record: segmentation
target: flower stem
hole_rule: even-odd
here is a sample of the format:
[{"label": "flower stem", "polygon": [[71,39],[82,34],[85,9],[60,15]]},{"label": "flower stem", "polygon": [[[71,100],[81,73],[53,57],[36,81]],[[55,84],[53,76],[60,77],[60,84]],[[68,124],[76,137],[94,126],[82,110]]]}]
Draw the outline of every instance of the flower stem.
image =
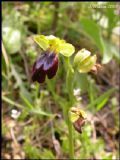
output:
[{"label": "flower stem", "polygon": [[74,159],[74,147],[73,134],[73,127],[69,117],[69,115],[67,115],[68,117],[68,123],[66,124],[68,124],[69,138],[69,153],[70,159]]},{"label": "flower stem", "polygon": [[67,92],[68,90],[69,101],[65,114],[67,115],[65,115],[66,117],[66,121],[68,126],[69,136],[69,153],[70,159],[74,159],[74,145],[73,132],[73,128],[72,124],[70,120],[69,114],[69,110],[72,106],[74,102],[73,91],[73,82],[72,84],[73,80],[73,76],[72,67],[70,63],[70,59],[68,57],[66,61],[67,69],[66,84]]}]

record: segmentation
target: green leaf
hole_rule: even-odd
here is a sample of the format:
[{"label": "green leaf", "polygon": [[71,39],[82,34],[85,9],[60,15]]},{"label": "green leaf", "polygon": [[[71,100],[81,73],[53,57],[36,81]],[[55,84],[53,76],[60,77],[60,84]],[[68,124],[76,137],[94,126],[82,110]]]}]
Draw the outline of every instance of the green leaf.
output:
[{"label": "green leaf", "polygon": [[104,40],[104,44],[103,47],[104,45],[104,50],[102,62],[104,64],[108,63],[112,58],[113,56],[113,54],[111,50],[111,47],[108,42]]},{"label": "green leaf", "polygon": [[113,56],[120,65],[120,57],[119,48],[111,44],[112,49],[111,49],[113,53]]},{"label": "green leaf", "polygon": [[83,28],[83,29],[87,34],[94,42],[103,54],[104,47],[103,49],[103,44],[100,30],[99,26],[91,19],[84,18],[83,20],[82,18],[80,22]]},{"label": "green leaf", "polygon": [[[103,107],[104,107],[105,103],[106,105],[107,100],[105,100],[105,99],[109,98],[112,94],[113,93],[117,90],[116,88],[112,88],[110,89],[104,93],[96,99],[95,98],[94,102],[90,103],[87,107],[88,108],[90,108],[94,106],[95,105],[97,105],[97,109],[96,107],[97,111]],[[104,104],[103,102],[104,101]]]},{"label": "green leaf", "polygon": [[96,108],[97,110],[98,111],[103,108],[108,101],[109,100],[109,96],[105,97],[100,101],[102,102],[98,104]]},{"label": "green leaf", "polygon": [[22,105],[15,102],[7,97],[2,95],[2,100],[10,104],[19,108],[24,108],[24,106],[22,106]]},{"label": "green leaf", "polygon": [[60,53],[67,57],[70,57],[75,51],[75,49],[73,45],[68,43],[61,43],[59,47]]},{"label": "green leaf", "polygon": [[27,108],[31,110],[31,109],[35,108],[33,106],[26,97],[21,94],[20,95],[20,96],[26,105]]},{"label": "green leaf", "polygon": [[[119,15],[118,17],[116,16],[114,7],[110,8],[111,7],[107,7],[106,10],[106,15],[108,19],[108,27],[107,31],[108,33],[108,37],[110,37],[112,33],[113,28],[116,26],[116,22],[117,22]],[[114,5],[115,7],[116,4],[112,2],[108,2],[107,5],[109,6],[110,5]]]},{"label": "green leaf", "polygon": [[[16,83],[14,85],[15,88],[19,87],[20,89],[20,91],[22,94],[23,95],[29,99],[29,101],[33,101],[31,99],[31,95],[25,87],[25,86],[22,80],[21,73],[18,72],[17,68],[18,66],[13,63],[10,64],[11,69],[11,73],[14,77],[16,81]],[[10,62],[12,62],[11,59]]]},{"label": "green leaf", "polygon": [[38,115],[49,116],[53,116],[53,114],[48,113],[44,111],[39,108],[34,108],[30,110],[30,112],[35,114]]},{"label": "green leaf", "polygon": [[44,50],[46,50],[49,46],[49,40],[45,37],[47,36],[41,35],[38,35],[34,36],[34,41]]},{"label": "green leaf", "polygon": [[103,56],[102,63],[105,64],[109,62],[110,62],[110,61],[114,56],[118,61],[120,64],[120,59],[119,50],[116,46],[115,48],[115,44],[114,46],[112,43],[105,40],[103,40],[104,44],[103,47],[104,45],[104,51]]},{"label": "green leaf", "polygon": [[28,111],[37,115],[40,114],[38,115],[51,116],[53,115],[49,113],[47,113],[41,110],[41,108],[36,107],[31,104],[28,99],[21,94],[20,95],[21,97],[24,102],[25,103],[28,110]]}]

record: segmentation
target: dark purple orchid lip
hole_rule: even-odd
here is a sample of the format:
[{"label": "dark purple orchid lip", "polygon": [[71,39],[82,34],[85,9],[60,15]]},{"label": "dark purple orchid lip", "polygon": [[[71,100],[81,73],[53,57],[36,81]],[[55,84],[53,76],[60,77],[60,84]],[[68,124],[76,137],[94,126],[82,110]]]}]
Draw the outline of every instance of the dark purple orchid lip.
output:
[{"label": "dark purple orchid lip", "polygon": [[40,57],[40,58],[37,59],[33,66],[32,77],[33,82],[36,81],[40,83],[43,83],[45,80],[46,76],[46,74],[49,79],[53,78],[56,74],[58,67],[58,56],[53,52],[47,51],[43,53]]},{"label": "dark purple orchid lip", "polygon": [[83,127],[85,123],[85,119],[81,118],[78,118],[73,124],[74,128],[80,133],[82,133],[82,125]]}]

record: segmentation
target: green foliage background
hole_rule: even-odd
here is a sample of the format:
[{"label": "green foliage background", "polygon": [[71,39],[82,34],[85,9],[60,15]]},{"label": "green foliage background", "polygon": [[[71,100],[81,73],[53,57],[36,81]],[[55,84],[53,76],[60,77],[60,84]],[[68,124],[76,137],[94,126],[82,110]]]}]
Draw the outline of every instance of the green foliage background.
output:
[{"label": "green foliage background", "polygon": [[[104,108],[108,108],[105,114],[110,111],[111,111],[114,121],[114,133],[110,133],[113,138],[118,132],[118,93],[118,84],[119,86],[118,77],[119,72],[118,70],[120,62],[119,49],[119,33],[115,32],[115,28],[120,26],[119,15],[119,10],[117,2],[103,2],[102,4],[98,2],[2,2],[2,103],[2,122],[2,135],[4,138],[11,128],[5,122],[7,116],[11,119],[11,113],[12,109],[16,109],[20,111],[20,116],[16,119],[13,120],[18,124],[25,123],[31,119],[31,124],[28,123],[17,136],[20,134],[24,135],[24,142],[20,147],[22,151],[24,151],[26,157],[30,159],[35,158],[45,159],[49,158],[56,159],[57,157],[68,158],[68,138],[67,140],[68,133],[62,112],[62,108],[66,107],[68,99],[69,92],[65,86],[65,76],[67,69],[65,61],[61,55],[59,57],[59,68],[56,77],[42,85],[31,82],[31,74],[32,66],[36,58],[40,55],[41,51],[34,42],[32,38],[33,34],[53,35],[57,36],[76,46],[76,52],[83,48],[90,50],[92,54],[96,54],[98,58],[98,62],[102,64],[105,71],[96,75],[88,74],[76,74],[73,81],[73,85],[75,89],[80,89],[80,97],[83,99],[76,104],[84,108],[92,117],[96,117]],[[94,142],[92,136],[93,132],[97,132],[95,127],[94,130],[89,122],[83,130],[83,134],[81,135],[75,131],[74,133],[75,141],[75,155],[76,159],[87,159],[92,158],[113,159],[118,158],[118,144],[116,144],[117,147],[109,152],[105,150],[106,143],[103,135],[96,137]],[[59,149],[49,146],[52,141],[52,137],[56,133],[59,135],[60,141],[58,139],[60,148],[60,156],[59,153]],[[3,152],[9,152],[9,149],[4,147]],[[100,8],[94,7],[100,5],[107,6]],[[48,145],[44,147],[45,140],[47,141]],[[39,140],[34,140],[34,137],[39,137]],[[61,118],[55,118],[58,114]],[[113,7],[109,7],[111,4]]]}]

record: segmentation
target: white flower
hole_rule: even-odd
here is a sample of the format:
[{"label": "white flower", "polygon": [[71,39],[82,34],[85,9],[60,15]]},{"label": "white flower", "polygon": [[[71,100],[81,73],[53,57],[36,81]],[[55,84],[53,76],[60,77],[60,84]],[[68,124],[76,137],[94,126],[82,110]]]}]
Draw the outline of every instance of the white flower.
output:
[{"label": "white flower", "polygon": [[11,113],[12,111],[11,116],[12,118],[16,119],[20,116],[21,112],[16,110],[17,109],[12,109]]}]

